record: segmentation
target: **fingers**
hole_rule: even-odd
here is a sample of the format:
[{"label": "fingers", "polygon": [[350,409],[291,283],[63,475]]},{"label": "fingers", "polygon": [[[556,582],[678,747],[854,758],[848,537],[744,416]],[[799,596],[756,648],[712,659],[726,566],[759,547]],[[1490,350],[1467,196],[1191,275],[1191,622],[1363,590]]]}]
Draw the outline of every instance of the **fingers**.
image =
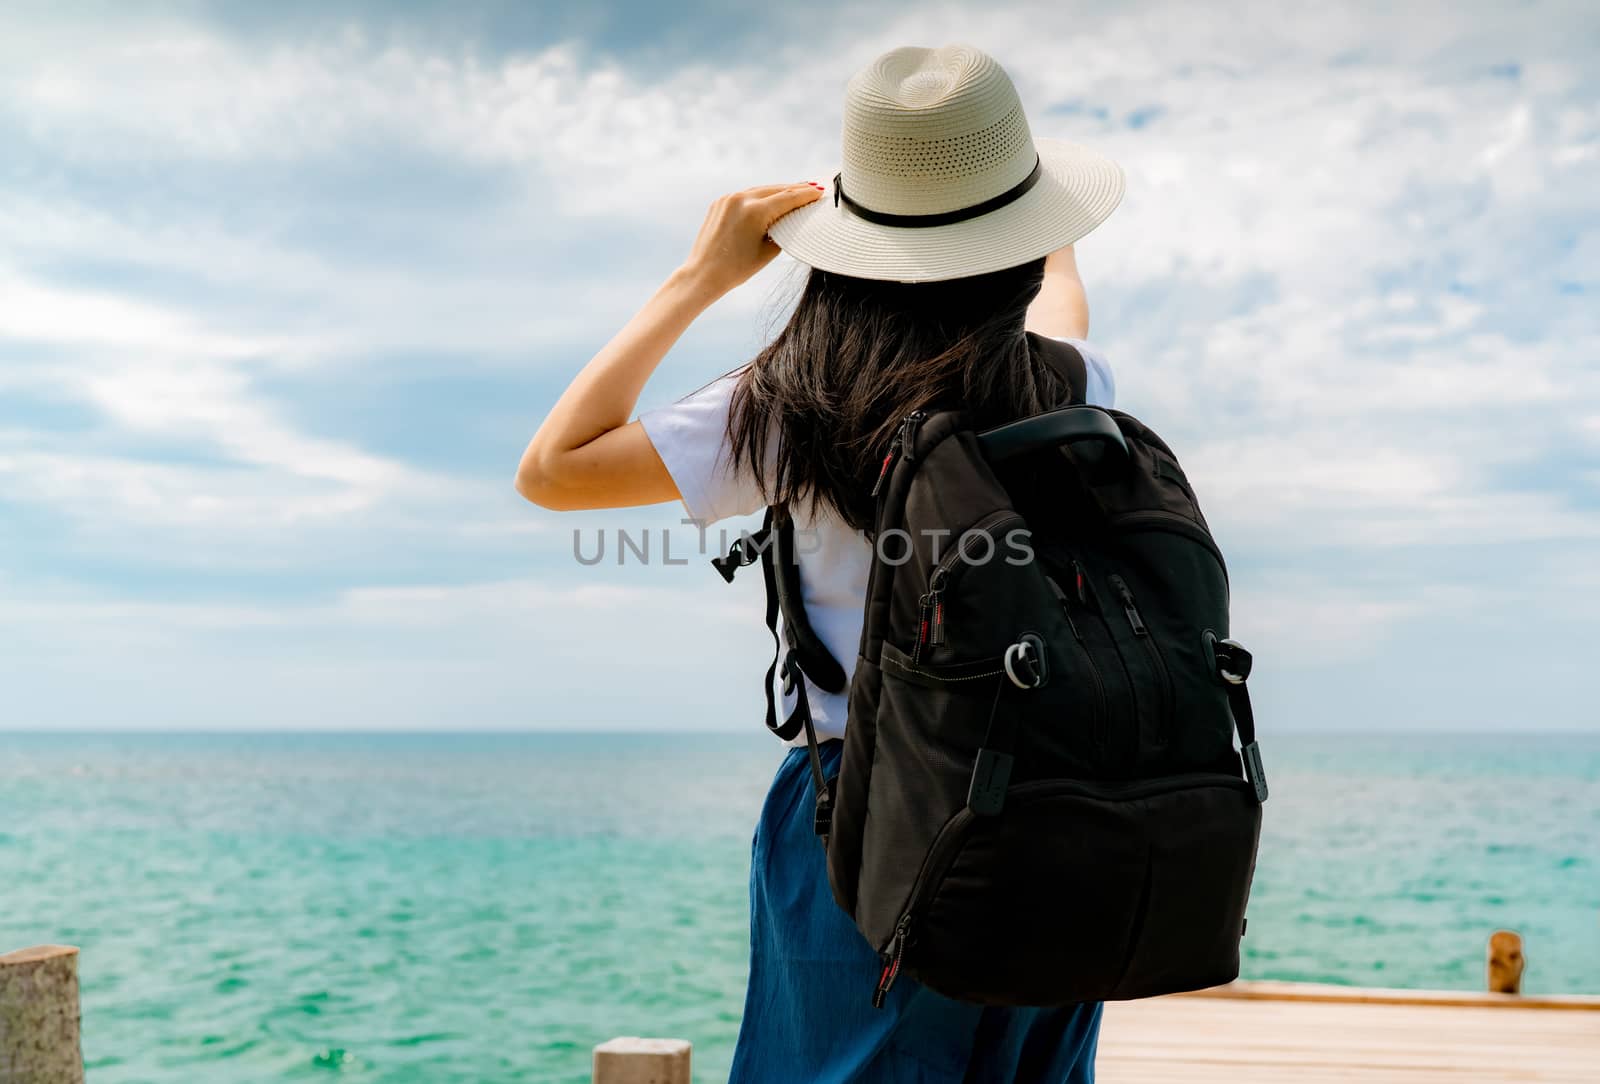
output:
[{"label": "fingers", "polygon": [[777,184],[757,186],[745,190],[740,194],[759,199],[790,191],[799,190],[810,188],[817,191],[821,191],[821,186],[814,182],[800,182],[789,184]]},{"label": "fingers", "polygon": [[793,210],[820,199],[822,195],[822,189],[804,185],[788,188],[761,198],[759,202],[759,207],[766,217],[768,226],[772,222]]},{"label": "fingers", "polygon": [[782,217],[801,207],[819,200],[822,194],[820,189],[804,186],[794,191],[776,193],[757,201],[754,209],[758,214],[764,236]]},{"label": "fingers", "polygon": [[783,186],[778,190],[757,198],[763,203],[785,202],[805,203],[821,196],[823,190],[819,187],[808,183],[799,185]]}]

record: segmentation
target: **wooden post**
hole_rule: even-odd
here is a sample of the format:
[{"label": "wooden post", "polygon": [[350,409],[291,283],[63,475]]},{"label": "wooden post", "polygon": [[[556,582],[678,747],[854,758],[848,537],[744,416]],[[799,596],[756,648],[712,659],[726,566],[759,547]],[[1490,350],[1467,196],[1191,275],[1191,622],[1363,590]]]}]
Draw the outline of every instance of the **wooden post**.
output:
[{"label": "wooden post", "polygon": [[1525,965],[1522,938],[1517,933],[1507,930],[1498,930],[1490,936],[1487,949],[1487,985],[1490,992],[1512,994],[1519,994]]},{"label": "wooden post", "polygon": [[84,1075],[80,1044],[80,1022],[76,947],[47,945],[0,955],[0,1084],[83,1084]]},{"label": "wooden post", "polygon": [[593,1053],[593,1084],[691,1084],[690,1060],[691,1044],[685,1040],[619,1037],[596,1046]]}]

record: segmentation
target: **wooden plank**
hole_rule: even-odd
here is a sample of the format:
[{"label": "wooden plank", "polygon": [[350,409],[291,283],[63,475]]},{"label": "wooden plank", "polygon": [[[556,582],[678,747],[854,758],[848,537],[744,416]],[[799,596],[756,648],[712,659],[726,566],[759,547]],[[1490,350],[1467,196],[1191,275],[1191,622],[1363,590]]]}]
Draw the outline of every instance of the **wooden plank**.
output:
[{"label": "wooden plank", "polygon": [[1331,984],[1256,980],[1242,981],[1180,995],[1189,997],[1326,1002],[1352,1002],[1384,1004],[1483,1007],[1519,1009],[1534,1008],[1600,1012],[1600,995],[1535,995],[1480,992],[1351,987]]},{"label": "wooden plank", "polygon": [[1441,992],[1345,991],[1353,996],[1317,996],[1325,991],[1294,990],[1286,997],[1272,997],[1258,984],[1241,984],[1246,989],[1106,1005],[1097,1063],[1097,1079],[1104,1084],[1140,1084],[1176,1080],[1206,1084],[1317,1084],[1346,1080],[1360,1084],[1512,1084],[1591,1084],[1600,1079],[1600,1016],[1563,1001],[1555,1011],[1538,1006],[1432,1000],[1424,994],[1454,997]]}]

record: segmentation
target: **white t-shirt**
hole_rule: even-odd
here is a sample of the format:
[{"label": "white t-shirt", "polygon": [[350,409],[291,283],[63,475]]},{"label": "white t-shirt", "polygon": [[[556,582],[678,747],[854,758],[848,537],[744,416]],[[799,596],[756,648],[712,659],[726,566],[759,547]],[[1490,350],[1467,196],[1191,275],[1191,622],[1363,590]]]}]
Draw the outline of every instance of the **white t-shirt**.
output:
[{"label": "white t-shirt", "polygon": [[[738,376],[732,373],[673,404],[641,414],[640,422],[675,483],[688,515],[705,525],[731,517],[751,515],[765,506],[754,478],[746,471],[733,471],[726,435],[730,401]],[[852,673],[857,656],[872,550],[864,533],[851,528],[828,510],[811,522],[796,509],[797,551],[803,602],[814,631],[848,674]],[[847,693],[826,693],[807,682],[807,692],[818,739],[842,738],[846,721]],[[1100,352],[1082,340],[1062,339],[1079,349],[1087,366],[1086,402],[1108,408],[1114,404],[1115,385],[1109,364]],[[779,719],[787,718],[795,703],[793,696],[784,699]],[[789,744],[805,745],[803,733]]]}]

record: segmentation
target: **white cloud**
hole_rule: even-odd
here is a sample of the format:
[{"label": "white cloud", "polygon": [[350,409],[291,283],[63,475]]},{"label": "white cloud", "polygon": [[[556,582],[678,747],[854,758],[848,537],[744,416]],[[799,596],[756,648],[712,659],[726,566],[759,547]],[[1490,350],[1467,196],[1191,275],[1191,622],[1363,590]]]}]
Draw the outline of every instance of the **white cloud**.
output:
[{"label": "white cloud", "polygon": [[[1253,7],[1246,18],[1195,5],[983,4],[854,13],[809,35],[662,73],[569,41],[507,54],[421,40],[380,39],[347,19],[322,36],[247,38],[164,15],[91,27],[63,15],[0,16],[0,130],[23,163],[0,182],[0,390],[88,407],[100,428],[83,439],[10,415],[0,430],[0,499],[57,513],[97,552],[147,562],[158,549],[191,557],[222,539],[241,567],[289,568],[333,533],[377,539],[399,524],[419,536],[489,538],[552,523],[510,513],[505,470],[486,480],[372,451],[351,435],[314,432],[267,392],[336,367],[377,380],[395,352],[427,356],[430,369],[571,370],[649,293],[720,189],[777,178],[822,177],[836,165],[838,89],[857,65],[892,44],[970,39],[995,51],[1020,82],[1036,133],[1089,141],[1122,161],[1131,179],[1124,208],[1081,248],[1099,339],[1114,359],[1121,402],[1172,439],[1226,544],[1257,553],[1339,547],[1377,565],[1398,545],[1591,545],[1600,529],[1585,450],[1600,447],[1600,332],[1578,295],[1596,290],[1600,125],[1579,5]],[[1292,653],[1322,652],[1294,629],[1428,621],[1453,587],[1445,578],[1401,600],[1276,581],[1242,600]],[[548,604],[529,587],[359,590],[274,628],[342,626],[353,614],[491,614],[495,623]],[[781,265],[699,325],[648,392],[659,400],[721,371],[757,345],[752,323]],[[442,170],[436,195],[408,173],[430,162]],[[183,461],[143,457],[152,439],[183,449]],[[607,598],[563,598],[572,612],[607,612]],[[146,615],[184,628],[180,611]],[[1568,600],[1599,598],[1582,580]]]},{"label": "white cloud", "polygon": [[[279,162],[405,147],[497,166],[523,167],[538,199],[575,215],[644,217],[676,196],[704,200],[707,183],[778,167],[831,133],[821,111],[798,107],[815,98],[816,82],[795,71],[777,77],[770,65],[700,66],[643,81],[612,60],[584,61],[572,44],[487,62],[469,53],[439,54],[372,42],[356,31],[313,43],[263,46],[169,25],[78,41],[71,51],[15,54],[0,87],[16,123],[76,162],[136,163],[161,158],[230,162]],[[786,106],[789,117],[812,115],[811,125],[788,125],[784,141],[756,142],[740,134],[770,128],[776,109]]]},{"label": "white cloud", "polygon": [[283,420],[251,387],[250,362],[296,348],[293,344],[209,330],[189,314],[96,291],[46,288],[12,276],[0,279],[0,340],[40,351],[35,361],[16,360],[0,378],[0,387],[43,388],[92,408],[106,423],[128,435],[146,435],[187,445],[210,461],[199,466],[148,462],[66,446],[65,442],[12,430],[0,444],[0,493],[112,520],[255,531],[268,524],[287,527],[354,516],[393,496],[448,492],[449,479],[365,452],[349,442],[310,437]]}]

